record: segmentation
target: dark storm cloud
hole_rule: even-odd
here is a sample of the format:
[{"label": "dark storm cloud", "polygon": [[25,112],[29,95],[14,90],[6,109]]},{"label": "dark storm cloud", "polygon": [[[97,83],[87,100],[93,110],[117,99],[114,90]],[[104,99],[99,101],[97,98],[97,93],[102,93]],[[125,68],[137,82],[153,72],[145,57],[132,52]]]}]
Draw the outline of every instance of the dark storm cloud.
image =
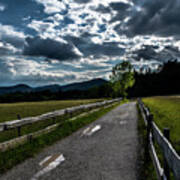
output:
[{"label": "dark storm cloud", "polygon": [[118,46],[119,43],[115,42],[105,42],[101,44],[97,44],[92,41],[90,38],[94,36],[88,33],[84,33],[81,37],[68,36],[64,38],[67,40],[70,42],[71,42],[83,53],[85,57],[88,56],[93,55],[98,57],[103,55],[110,56],[118,56],[123,54],[125,50],[119,47]]},{"label": "dark storm cloud", "polygon": [[91,0],[73,0],[78,3],[82,3],[82,4],[91,2]]},{"label": "dark storm cloud", "polygon": [[106,7],[101,4],[95,9],[95,10],[102,13],[110,13],[111,11],[110,6]]},{"label": "dark storm cloud", "polygon": [[38,56],[42,56],[50,58],[54,58],[59,60],[63,60],[79,58],[79,53],[78,55],[76,51],[75,53],[75,47],[74,49],[73,45],[51,39],[47,38],[48,39],[43,39],[39,37],[36,37],[32,38],[26,38],[27,44],[24,49],[24,55]]},{"label": "dark storm cloud", "polygon": [[178,48],[171,46],[166,46],[160,51],[156,51],[160,47],[156,46],[149,45],[145,45],[140,49],[136,51],[132,52],[135,56],[134,58],[137,60],[143,59],[151,61],[154,60],[156,60],[160,62],[166,62],[176,60],[180,57],[180,50],[179,52]]},{"label": "dark storm cloud", "polygon": [[132,7],[130,5],[122,2],[114,2],[110,3],[110,5],[114,10],[119,11],[125,11],[130,7]]},{"label": "dark storm cloud", "polygon": [[[116,15],[112,18],[110,22],[112,22],[123,21],[126,17],[130,16],[129,13],[130,13],[129,10],[131,7],[131,6],[132,5],[121,2],[112,2],[114,3],[110,3],[110,7],[115,11],[116,11]],[[119,31],[117,30],[121,29],[120,26],[122,25],[117,25],[115,28],[115,30]],[[122,33],[120,32],[119,32],[120,34]]]},{"label": "dark storm cloud", "polygon": [[128,22],[129,31],[132,35],[141,34],[156,34],[166,36],[172,35],[176,36],[180,34],[180,23],[179,19],[180,15],[180,1],[178,0],[155,0],[147,1],[143,0],[145,1],[134,1],[135,5],[138,9],[139,10],[134,13],[133,14],[132,19]]}]

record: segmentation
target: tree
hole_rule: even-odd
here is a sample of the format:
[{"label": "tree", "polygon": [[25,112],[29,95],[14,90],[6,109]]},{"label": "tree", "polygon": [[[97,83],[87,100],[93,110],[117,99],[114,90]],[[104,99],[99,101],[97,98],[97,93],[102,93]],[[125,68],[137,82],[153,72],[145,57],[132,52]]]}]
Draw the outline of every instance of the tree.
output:
[{"label": "tree", "polygon": [[127,89],[133,86],[135,82],[133,68],[130,62],[125,61],[123,62],[118,64],[113,67],[112,71],[112,75],[110,77],[112,85],[112,86],[114,93],[115,96],[119,96],[121,95],[124,99],[127,95]]}]

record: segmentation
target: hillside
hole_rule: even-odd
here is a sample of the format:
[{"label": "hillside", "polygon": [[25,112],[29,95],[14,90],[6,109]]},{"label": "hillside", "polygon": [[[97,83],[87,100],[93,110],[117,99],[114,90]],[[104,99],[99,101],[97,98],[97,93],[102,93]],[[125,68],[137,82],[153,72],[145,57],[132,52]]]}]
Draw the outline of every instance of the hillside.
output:
[{"label": "hillside", "polygon": [[25,93],[32,92],[36,92],[49,91],[53,93],[56,92],[63,91],[67,91],[78,90],[83,91],[87,90],[91,88],[98,87],[106,83],[107,83],[107,81],[103,79],[93,79],[88,81],[76,83],[70,84],[64,86],[56,85],[58,84],[44,86],[36,87],[31,87],[27,85],[23,84],[16,85],[14,86],[0,87],[0,95],[16,93],[17,92]]},{"label": "hillside", "polygon": [[30,86],[23,84],[18,84],[20,85],[11,86],[7,87],[9,86],[5,87],[0,87],[0,95],[5,94],[9,94],[17,92],[23,92],[21,93],[30,92],[32,91],[32,88]]},{"label": "hillside", "polygon": [[103,79],[92,79],[94,80],[87,81],[80,83],[75,83],[64,86],[61,87],[62,91],[78,90],[88,90],[88,89],[100,86],[106,83],[107,83],[107,81]]}]

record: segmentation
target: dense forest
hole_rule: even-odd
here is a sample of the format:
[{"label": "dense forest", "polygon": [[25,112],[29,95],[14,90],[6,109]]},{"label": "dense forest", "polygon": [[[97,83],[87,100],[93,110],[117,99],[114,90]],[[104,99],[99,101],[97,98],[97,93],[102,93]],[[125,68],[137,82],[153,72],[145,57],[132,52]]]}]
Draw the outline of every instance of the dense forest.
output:
[{"label": "dense forest", "polygon": [[129,96],[132,97],[152,96],[157,95],[163,95],[180,94],[180,62],[174,61],[170,61],[166,63],[165,63],[160,71],[156,72],[151,72],[150,70],[146,73],[145,74],[137,72],[135,72],[135,82],[134,86],[130,89],[129,90]]},{"label": "dense forest", "polygon": [[[139,97],[159,95],[163,95],[180,94],[180,63],[176,61],[172,61],[164,64],[161,70],[157,72],[153,72],[149,71],[145,73],[135,71],[134,75],[135,79],[135,83],[133,87],[129,89],[128,90],[129,98],[134,97]],[[9,102],[34,101],[53,100],[70,99],[74,99],[103,98],[114,97],[113,90],[111,84],[112,83],[105,83],[103,85],[85,90],[75,90],[63,91],[59,90],[58,92],[52,92],[48,90],[43,91],[39,92],[33,92],[25,93],[19,92],[1,95],[0,98],[0,103]]]}]

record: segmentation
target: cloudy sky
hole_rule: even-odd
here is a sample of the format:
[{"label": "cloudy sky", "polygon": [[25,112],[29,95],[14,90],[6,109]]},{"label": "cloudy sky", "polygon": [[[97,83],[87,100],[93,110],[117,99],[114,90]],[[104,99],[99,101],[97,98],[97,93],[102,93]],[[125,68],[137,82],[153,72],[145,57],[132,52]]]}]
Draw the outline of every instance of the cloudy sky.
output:
[{"label": "cloudy sky", "polygon": [[37,86],[51,84],[60,84],[60,85],[97,78],[108,78],[112,68],[116,64],[124,60],[130,60],[136,68],[147,67],[155,68],[161,63],[170,60],[178,59],[180,54],[179,50],[180,48],[180,0],[0,0],[0,86],[13,85],[23,83],[33,86]]}]

